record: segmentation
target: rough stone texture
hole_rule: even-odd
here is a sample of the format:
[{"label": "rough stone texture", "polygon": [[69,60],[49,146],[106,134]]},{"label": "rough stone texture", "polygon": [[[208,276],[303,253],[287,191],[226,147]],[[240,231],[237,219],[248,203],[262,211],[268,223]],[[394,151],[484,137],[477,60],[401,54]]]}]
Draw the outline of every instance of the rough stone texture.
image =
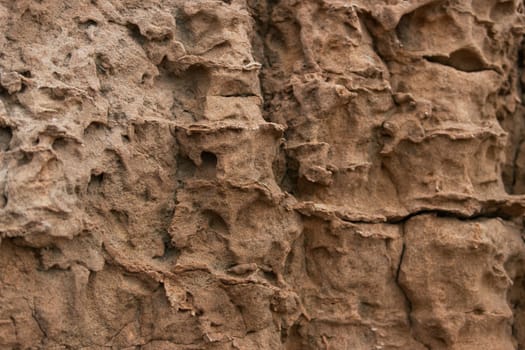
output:
[{"label": "rough stone texture", "polygon": [[308,349],[525,349],[525,248],[523,226],[525,207],[525,110],[522,93],[525,77],[522,39],[524,31],[523,2],[516,0],[198,0],[0,0],[0,349]]}]

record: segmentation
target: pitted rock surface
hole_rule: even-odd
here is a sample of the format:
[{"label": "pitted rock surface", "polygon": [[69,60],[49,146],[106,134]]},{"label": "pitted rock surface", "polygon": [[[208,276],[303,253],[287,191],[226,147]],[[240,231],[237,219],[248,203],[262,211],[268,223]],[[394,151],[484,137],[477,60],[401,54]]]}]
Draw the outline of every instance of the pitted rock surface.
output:
[{"label": "pitted rock surface", "polygon": [[524,3],[517,0],[90,0],[0,0],[0,349],[141,349],[145,350],[236,349],[410,349],[525,349],[525,112],[524,103]]}]

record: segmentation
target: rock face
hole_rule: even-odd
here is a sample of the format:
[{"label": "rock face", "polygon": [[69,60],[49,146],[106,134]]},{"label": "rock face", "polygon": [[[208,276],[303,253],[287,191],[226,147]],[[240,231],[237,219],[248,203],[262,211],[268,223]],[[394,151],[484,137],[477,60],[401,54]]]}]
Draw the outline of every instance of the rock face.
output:
[{"label": "rock face", "polygon": [[525,247],[523,231],[525,208],[525,111],[522,101],[524,8],[519,0],[90,0],[0,0],[0,349],[287,349],[473,349],[525,349]]}]

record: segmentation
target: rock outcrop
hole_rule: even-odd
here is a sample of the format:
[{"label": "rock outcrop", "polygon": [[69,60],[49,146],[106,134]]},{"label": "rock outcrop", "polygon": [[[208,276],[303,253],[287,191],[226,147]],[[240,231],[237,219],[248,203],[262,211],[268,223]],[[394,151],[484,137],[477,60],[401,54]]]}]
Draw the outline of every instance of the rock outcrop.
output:
[{"label": "rock outcrop", "polygon": [[525,349],[525,110],[521,88],[525,81],[523,50],[524,4],[517,0],[205,0],[193,1],[171,0],[0,0],[0,349],[288,349],[456,349]]}]

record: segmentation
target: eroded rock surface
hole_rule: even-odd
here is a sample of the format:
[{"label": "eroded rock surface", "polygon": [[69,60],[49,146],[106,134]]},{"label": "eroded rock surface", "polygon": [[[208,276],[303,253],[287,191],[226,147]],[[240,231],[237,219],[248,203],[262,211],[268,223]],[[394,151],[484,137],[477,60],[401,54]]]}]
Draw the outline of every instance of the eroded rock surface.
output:
[{"label": "eroded rock surface", "polygon": [[525,206],[525,109],[522,103],[524,8],[518,0],[223,0],[91,0],[0,0],[0,349],[156,349],[525,349],[525,248],[523,226]]}]

